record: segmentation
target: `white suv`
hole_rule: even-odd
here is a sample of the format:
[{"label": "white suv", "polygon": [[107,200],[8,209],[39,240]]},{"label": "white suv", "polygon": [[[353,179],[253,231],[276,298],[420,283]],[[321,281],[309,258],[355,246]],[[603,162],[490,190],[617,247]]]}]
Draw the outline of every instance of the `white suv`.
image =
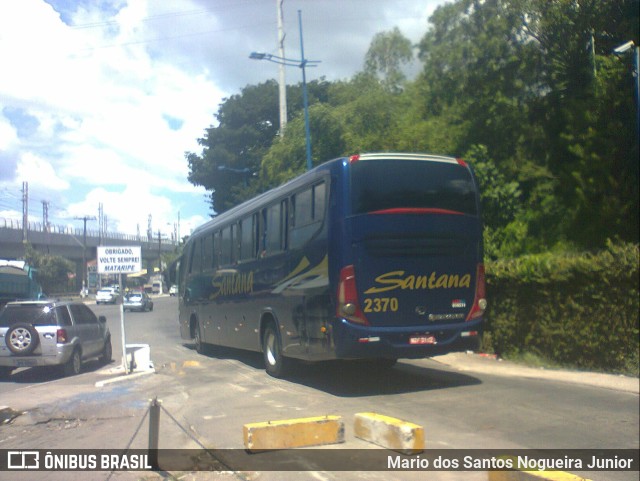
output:
[{"label": "white suv", "polygon": [[96,296],[96,304],[107,303],[115,304],[118,297],[118,293],[115,288],[107,287],[108,288],[103,288],[97,291]]},{"label": "white suv", "polygon": [[76,302],[36,301],[9,302],[0,312],[0,376],[8,376],[12,370],[18,367],[49,366],[57,365],[61,366],[65,375],[75,375],[81,371],[82,361],[97,357],[104,363],[110,363],[112,359],[112,349],[110,333],[104,316],[97,317],[92,310],[82,303]]}]

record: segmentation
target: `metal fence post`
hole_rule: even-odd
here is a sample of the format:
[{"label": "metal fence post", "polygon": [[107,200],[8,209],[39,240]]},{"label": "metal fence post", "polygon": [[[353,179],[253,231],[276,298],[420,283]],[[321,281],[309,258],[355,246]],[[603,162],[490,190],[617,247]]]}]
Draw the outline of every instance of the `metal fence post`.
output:
[{"label": "metal fence post", "polygon": [[149,414],[149,460],[150,464],[154,469],[158,469],[158,455],[159,437],[160,415],[160,409],[162,402],[155,397],[154,399],[150,401]]}]

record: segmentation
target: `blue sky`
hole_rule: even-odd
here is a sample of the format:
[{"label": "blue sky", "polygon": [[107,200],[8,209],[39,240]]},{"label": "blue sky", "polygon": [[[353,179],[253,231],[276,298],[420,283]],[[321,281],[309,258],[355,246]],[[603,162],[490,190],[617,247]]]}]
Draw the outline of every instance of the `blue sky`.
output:
[{"label": "blue sky", "polygon": [[[43,202],[48,202],[50,223],[79,226],[76,216],[98,216],[98,206],[102,203],[109,229],[127,233],[146,232],[150,215],[154,232],[172,233],[179,216],[182,236],[209,218],[210,210],[204,189],[189,184],[185,152],[202,152],[197,140],[215,120],[214,115],[224,98],[237,93],[245,86],[278,77],[276,65],[248,60],[250,51],[276,52],[276,0],[47,0],[11,0],[0,2],[0,58],[4,59],[0,81],[0,219],[22,219],[22,182],[29,182],[29,220],[42,221]],[[416,43],[427,29],[427,18],[442,0],[284,0],[286,56],[299,59],[298,9],[302,10],[306,58],[323,62],[308,73],[309,79],[323,76],[330,80],[347,79],[362,68],[364,56],[374,34],[397,26]],[[297,69],[287,69],[287,83],[299,83],[300,75]]]}]

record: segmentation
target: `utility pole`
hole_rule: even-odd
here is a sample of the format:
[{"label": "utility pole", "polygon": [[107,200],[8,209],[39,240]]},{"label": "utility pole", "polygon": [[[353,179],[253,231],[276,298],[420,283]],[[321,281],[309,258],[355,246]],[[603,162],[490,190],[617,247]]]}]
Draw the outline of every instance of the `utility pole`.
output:
[{"label": "utility pole", "polygon": [[87,221],[92,220],[96,220],[95,216],[84,216],[82,217],[75,217],[76,220],[82,220],[84,225],[83,242],[83,262],[82,271],[83,269],[82,278],[82,292],[84,293],[87,286],[86,280],[87,271],[86,248],[86,236],[87,228],[86,230]]},{"label": "utility pole", "polygon": [[[279,86],[280,130],[279,135],[284,137],[284,133],[287,122],[287,102],[286,91],[285,68],[285,64],[279,64]],[[278,34],[278,45],[279,57],[284,58],[285,54],[284,44],[285,36],[283,24],[283,6],[284,0],[276,0],[277,6]]]},{"label": "utility pole", "polygon": [[99,245],[102,245],[102,240],[104,236],[105,229],[104,228],[104,213],[103,204],[99,203],[98,209],[99,215],[98,217],[99,221]]},{"label": "utility pole", "polygon": [[306,158],[307,170],[311,170],[313,166],[312,157],[309,118],[308,96],[306,78],[306,68],[316,66],[320,61],[307,60],[304,56],[304,48],[302,24],[302,17],[301,10],[298,10],[298,16],[300,39],[300,48],[301,60],[290,59],[276,55],[262,52],[252,52],[249,56],[250,59],[259,60],[265,60],[282,65],[299,67],[302,71],[303,97],[303,102],[305,125],[306,151]]},{"label": "utility pole", "polygon": [[43,226],[44,232],[49,232],[49,228],[48,211],[49,202],[44,200],[42,200],[43,212]]},{"label": "utility pole", "polygon": [[26,243],[28,240],[28,182],[23,181],[22,193],[23,221],[23,243]]},{"label": "utility pole", "polygon": [[158,270],[160,274],[162,272],[161,257],[161,232],[159,228],[158,231]]}]

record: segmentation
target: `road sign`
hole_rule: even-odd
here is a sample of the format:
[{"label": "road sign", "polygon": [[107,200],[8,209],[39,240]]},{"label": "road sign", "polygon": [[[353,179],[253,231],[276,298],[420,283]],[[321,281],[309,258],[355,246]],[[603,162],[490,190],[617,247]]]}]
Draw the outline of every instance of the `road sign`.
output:
[{"label": "road sign", "polygon": [[124,246],[110,247],[100,245],[97,249],[97,267],[98,273],[105,274],[129,274],[136,273],[142,270],[141,255],[141,246],[132,246],[128,247]]}]

